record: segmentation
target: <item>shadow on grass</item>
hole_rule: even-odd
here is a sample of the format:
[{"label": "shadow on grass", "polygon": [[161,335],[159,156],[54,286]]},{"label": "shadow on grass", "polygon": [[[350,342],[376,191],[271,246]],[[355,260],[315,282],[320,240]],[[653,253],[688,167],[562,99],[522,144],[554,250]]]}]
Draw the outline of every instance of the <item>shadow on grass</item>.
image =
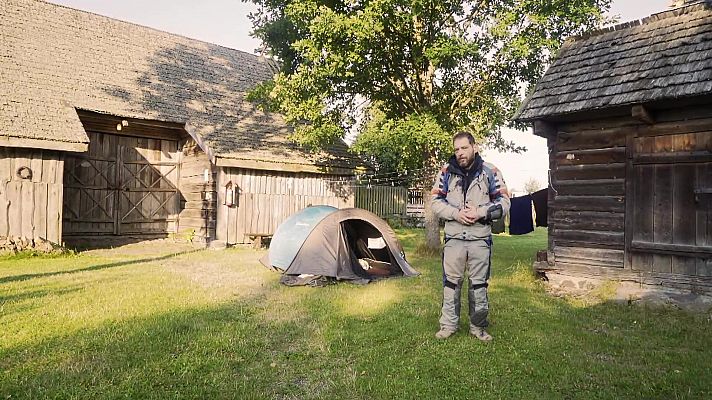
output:
[{"label": "shadow on grass", "polygon": [[145,263],[164,260],[199,251],[203,251],[205,249],[196,249],[155,257],[136,259],[110,263],[95,265],[83,268],[71,270],[47,272],[32,274],[25,274],[9,276],[0,278],[0,284],[12,282],[24,281],[30,279],[41,278],[86,272],[106,269],[118,267],[135,264]]},{"label": "shadow on grass", "polygon": [[[550,297],[534,284],[520,279],[502,261],[526,264],[529,259],[514,257],[509,253],[494,261],[501,270],[491,290],[493,343],[485,345],[461,332],[445,342],[433,338],[437,325],[441,288],[439,258],[414,258],[415,265],[423,274],[420,278],[384,280],[367,286],[336,285],[318,289],[269,286],[255,297],[116,322],[97,328],[0,349],[0,394],[14,398],[325,398],[385,399],[398,398],[644,398],[705,397],[711,394],[712,371],[706,365],[712,353],[709,320],[671,310],[603,303],[585,307]],[[499,241],[519,248],[539,246],[536,242],[517,246],[515,238]],[[375,302],[365,313],[363,303]]]},{"label": "shadow on grass", "polygon": [[533,294],[523,288],[503,287],[493,300],[496,313],[492,330],[497,340],[486,346],[460,332],[447,342],[433,339],[437,311],[431,293],[411,296],[369,315],[344,313],[336,301],[347,292],[364,290],[368,287],[343,286],[321,290],[309,289],[302,302],[290,311],[300,316],[283,320],[270,318],[270,305],[238,302],[107,324],[100,328],[50,339],[32,345],[16,347],[0,351],[0,393],[17,398],[351,398],[527,398],[671,398],[682,392],[694,398],[707,395],[712,372],[705,366],[712,346],[705,325],[676,312],[603,304],[588,308],[577,308],[556,300],[545,313],[525,300]]},{"label": "shadow on grass", "polygon": [[14,302],[18,302],[31,299],[35,299],[46,296],[51,295],[63,295],[79,291],[81,288],[76,286],[75,287],[60,289],[62,290],[54,290],[48,289],[28,291],[16,294],[10,295],[0,295],[0,304],[5,303]]},{"label": "shadow on grass", "polygon": [[20,346],[0,351],[0,394],[8,398],[118,398],[235,398],[274,397],[281,393],[319,393],[338,377],[341,359],[319,359],[317,363],[309,364],[319,351],[313,327],[307,323],[298,324],[293,321],[271,321],[261,318],[257,307],[246,307],[243,303],[200,309],[187,310],[148,318],[108,324],[101,328],[52,338],[30,346]]}]

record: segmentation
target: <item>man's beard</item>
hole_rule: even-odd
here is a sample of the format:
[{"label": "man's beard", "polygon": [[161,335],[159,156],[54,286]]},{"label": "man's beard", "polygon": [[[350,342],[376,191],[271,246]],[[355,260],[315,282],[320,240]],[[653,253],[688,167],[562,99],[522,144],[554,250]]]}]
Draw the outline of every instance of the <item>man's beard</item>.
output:
[{"label": "man's beard", "polygon": [[474,157],[470,158],[465,157],[463,158],[458,158],[457,161],[459,166],[464,169],[468,169],[472,165],[474,161]]}]

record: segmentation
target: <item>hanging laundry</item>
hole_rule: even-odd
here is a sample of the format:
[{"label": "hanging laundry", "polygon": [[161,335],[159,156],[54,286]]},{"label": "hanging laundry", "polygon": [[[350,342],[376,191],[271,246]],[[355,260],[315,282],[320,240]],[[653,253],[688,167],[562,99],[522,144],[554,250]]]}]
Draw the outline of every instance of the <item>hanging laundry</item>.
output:
[{"label": "hanging laundry", "polygon": [[499,218],[501,219],[495,220],[491,223],[492,234],[497,234],[506,232],[505,231],[505,222],[504,218]]},{"label": "hanging laundry", "polygon": [[537,227],[548,227],[548,189],[543,189],[531,194],[532,200],[534,205],[536,216],[535,218]]},{"label": "hanging laundry", "polygon": [[511,198],[510,218],[509,233],[512,235],[520,235],[529,233],[534,230],[532,212],[532,198],[529,194],[524,196]]}]

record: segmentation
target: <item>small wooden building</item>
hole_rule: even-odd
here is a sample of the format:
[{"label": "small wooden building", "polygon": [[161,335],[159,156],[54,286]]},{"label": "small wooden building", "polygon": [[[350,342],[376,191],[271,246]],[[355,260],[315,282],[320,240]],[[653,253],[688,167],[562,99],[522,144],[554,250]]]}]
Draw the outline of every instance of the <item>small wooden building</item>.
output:
[{"label": "small wooden building", "polygon": [[327,204],[339,207],[353,206],[353,193],[348,181],[360,164],[342,142],[317,155],[288,142],[289,128],[280,115],[262,112],[244,98],[249,89],[273,76],[274,66],[266,58],[37,0],[2,0],[0,6],[0,237],[42,238],[57,243],[78,238],[102,236],[150,237],[172,235],[207,242],[217,240],[232,244],[249,242],[251,235],[272,233],[284,218],[309,204]]},{"label": "small wooden building", "polygon": [[687,1],[683,6],[636,21],[568,40],[551,66],[518,112],[517,120],[533,123],[535,135],[547,138],[550,156],[549,241],[549,266],[563,274],[586,277],[604,277],[708,291],[712,290],[712,7],[708,1]]}]

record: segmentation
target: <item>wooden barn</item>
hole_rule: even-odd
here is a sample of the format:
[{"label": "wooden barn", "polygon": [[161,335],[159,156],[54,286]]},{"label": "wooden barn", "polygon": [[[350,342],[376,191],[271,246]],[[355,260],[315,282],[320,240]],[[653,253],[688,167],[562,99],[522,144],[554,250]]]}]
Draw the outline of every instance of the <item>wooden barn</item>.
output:
[{"label": "wooden barn", "polygon": [[245,99],[246,92],[260,82],[272,78],[275,69],[269,60],[247,53],[36,0],[3,0],[0,4],[0,176],[0,237],[22,237],[59,243],[79,238],[112,237],[151,237],[172,235],[205,242],[246,243],[256,235],[271,234],[285,217],[309,204],[327,204],[339,207],[353,206],[353,193],[346,182],[360,164],[341,142],[318,154],[305,151],[287,140],[290,130],[280,115],[262,112]]},{"label": "wooden barn", "polygon": [[653,15],[643,20],[623,24],[566,41],[556,59],[519,110],[517,120],[533,123],[535,134],[548,140],[550,160],[548,268],[570,276],[611,278],[710,292],[712,288],[712,7],[708,1],[687,1],[680,7]]}]

